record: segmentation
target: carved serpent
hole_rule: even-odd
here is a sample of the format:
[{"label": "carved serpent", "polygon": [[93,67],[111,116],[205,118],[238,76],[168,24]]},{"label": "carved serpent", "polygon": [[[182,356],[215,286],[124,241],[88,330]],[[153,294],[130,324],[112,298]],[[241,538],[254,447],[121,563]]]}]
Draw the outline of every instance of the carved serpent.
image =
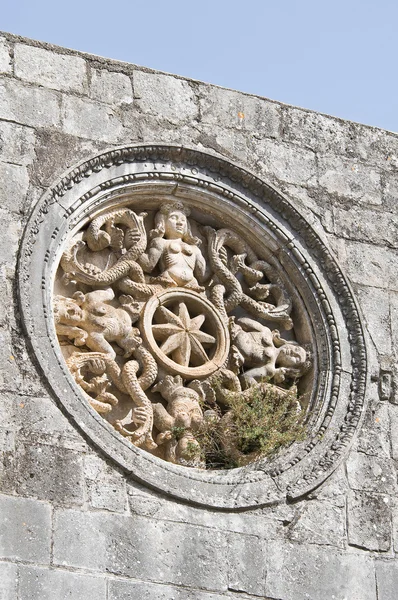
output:
[{"label": "carved serpent", "polygon": [[[224,298],[225,311],[229,313],[239,305],[256,317],[280,323],[287,329],[292,328],[292,321],[289,316],[292,308],[292,303],[285,290],[278,279],[278,283],[261,284],[257,282],[265,276],[269,279],[276,278],[275,270],[267,262],[258,260],[252,249],[233,232],[227,229],[222,229],[216,232],[212,227],[203,227],[208,240],[208,248],[211,265],[218,278],[229,292],[228,297]],[[227,246],[237,253],[232,260],[232,271],[227,267],[221,256],[222,246]],[[235,275],[237,271],[241,272],[251,286],[247,290],[248,294],[244,291],[240,282]],[[268,296],[271,291],[277,303],[277,306],[260,301]],[[219,288],[214,295],[214,299],[219,305]],[[249,265],[244,262],[247,258]],[[252,298],[250,294],[256,297]]]},{"label": "carved serpent", "polygon": [[90,249],[98,250],[107,247],[111,242],[111,235],[100,229],[104,222],[123,222],[129,227],[124,237],[124,241],[127,251],[113,266],[103,271],[99,271],[93,266],[90,271],[80,263],[77,255],[79,250],[87,246],[82,240],[74,244],[63,255],[60,262],[64,272],[78,281],[91,285],[109,285],[129,275],[137,279],[141,284],[145,282],[144,274],[136,259],[146,250],[147,238],[144,222],[147,213],[143,212],[137,215],[132,211],[127,209],[124,211],[117,211],[103,215],[93,220],[85,236]]},{"label": "carved serpent", "polygon": [[[157,365],[150,353],[139,343],[132,353],[137,360],[128,361],[121,369],[113,359],[107,354],[98,352],[82,353],[75,353],[67,361],[68,366],[77,383],[82,387],[85,396],[91,406],[98,412],[102,414],[110,412],[113,405],[117,404],[117,399],[111,394],[102,394],[94,399],[87,393],[94,391],[84,379],[81,370],[86,369],[93,373],[105,373],[112,382],[122,393],[129,394],[135,405],[146,409],[147,417],[146,421],[133,432],[125,429],[121,423],[117,422],[115,428],[137,446],[151,450],[157,446],[152,437],[153,419],[153,411],[151,403],[144,392],[157,378]],[[137,371],[142,368],[142,375],[137,379]]]}]

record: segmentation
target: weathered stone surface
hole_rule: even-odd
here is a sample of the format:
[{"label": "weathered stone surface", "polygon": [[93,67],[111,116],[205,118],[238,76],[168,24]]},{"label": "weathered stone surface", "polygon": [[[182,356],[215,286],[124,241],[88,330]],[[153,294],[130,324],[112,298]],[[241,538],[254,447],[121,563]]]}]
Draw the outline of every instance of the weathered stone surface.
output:
[{"label": "weathered stone surface", "polygon": [[352,136],[353,150],[356,156],[366,162],[380,166],[382,169],[395,170],[398,165],[398,138],[397,134],[382,130],[375,127],[371,127],[355,123],[351,130]]},{"label": "weathered stone surface", "polygon": [[286,512],[291,512],[283,506],[279,507],[274,511],[268,510],[244,513],[233,513],[213,511],[182,503],[167,498],[143,488],[137,484],[128,484],[128,503],[132,514],[150,517],[168,521],[183,523],[217,529],[221,531],[254,535],[268,539],[274,539],[283,534]]},{"label": "weathered stone surface", "polygon": [[195,102],[195,98],[194,93],[187,81],[168,75],[153,73],[148,73],[141,71],[136,71],[133,78],[134,94],[138,107],[142,113],[156,116],[170,121],[175,124],[194,119],[198,117],[198,108]]},{"label": "weathered stone surface", "polygon": [[394,353],[397,358],[398,354],[398,293],[392,292],[390,294],[390,308],[391,330],[392,344]]},{"label": "weathered stone surface", "polygon": [[280,134],[281,111],[278,104],[246,94],[211,86],[200,85],[199,91],[200,119],[202,123],[217,126],[224,131],[231,129],[240,130],[253,133],[259,139],[266,137],[278,138]]},{"label": "weathered stone surface", "polygon": [[253,145],[254,151],[257,158],[257,168],[261,170],[263,176],[270,177],[289,183],[303,185],[315,185],[317,169],[315,154],[308,150],[294,146],[272,141],[272,140],[263,139],[259,141],[254,140]]},{"label": "weathered stone surface", "polygon": [[35,132],[32,128],[5,121],[0,121],[0,160],[18,165],[28,165],[32,163],[35,155]]},{"label": "weathered stone surface", "polygon": [[117,143],[122,140],[123,126],[115,110],[110,107],[88,100],[71,96],[65,96],[62,107],[63,129],[66,133],[77,136],[94,140],[101,140],[110,143]]},{"label": "weathered stone surface", "polygon": [[359,490],[395,495],[397,492],[397,481],[396,472],[392,465],[392,461],[384,458],[371,456],[358,452],[352,452],[347,462],[347,470],[349,485],[354,490]]},{"label": "weathered stone surface", "polygon": [[304,110],[291,107],[284,107],[283,112],[283,139],[293,142],[302,147],[310,149],[323,154],[342,154],[350,155],[352,152],[352,143],[350,135],[351,124],[345,121],[311,111]]},{"label": "weathered stone surface", "polygon": [[7,394],[3,399],[8,401],[4,403],[4,419],[12,430],[17,434],[19,443],[24,443],[29,444],[33,439],[36,444],[52,445],[61,448],[78,451],[86,451],[86,443],[79,432],[73,427],[52,400],[47,397],[36,398],[23,395],[16,397],[11,394]]},{"label": "weathered stone surface", "polygon": [[228,549],[226,556],[226,560],[228,572],[228,590],[238,593],[245,593],[263,597],[265,593],[266,565],[266,559],[265,544],[259,537],[242,535],[238,536],[230,534],[227,539]]},{"label": "weathered stone surface", "polygon": [[226,590],[228,581],[224,558],[227,545],[227,541],[224,535],[214,530],[175,523],[169,523],[141,517],[128,517],[100,512],[90,513],[80,513],[76,511],[60,511],[56,514],[54,537],[54,562],[59,564],[99,571],[105,570],[117,574],[157,582],[166,582],[217,591]]},{"label": "weathered stone surface", "polygon": [[15,559],[29,562],[48,563],[50,559],[51,527],[51,509],[50,505],[36,500],[24,498],[18,498],[11,496],[0,495],[0,513],[2,517],[2,525],[0,529],[0,556],[4,559]]},{"label": "weathered stone surface", "polygon": [[302,507],[298,508],[296,515],[290,524],[286,529],[286,537],[293,542],[297,542],[303,544],[312,544],[324,546],[335,546],[343,549],[345,541],[345,507],[329,501],[313,501],[307,503]]},{"label": "weathered stone surface", "polygon": [[391,498],[387,495],[356,492],[349,495],[347,512],[348,514],[348,538],[349,544],[370,550],[386,552],[390,549],[391,541]]},{"label": "weathered stone surface", "polygon": [[398,251],[394,249],[390,249],[381,247],[376,247],[370,244],[347,241],[337,239],[333,245],[338,256],[340,264],[342,265],[352,282],[367,286],[398,291],[398,284],[395,276],[398,266]]},{"label": "weathered stone surface", "polygon": [[[378,287],[360,286],[356,286],[356,291],[364,319],[366,322],[368,331],[377,350],[381,354],[389,354],[391,351],[391,332],[390,317],[389,294],[386,290]],[[369,270],[371,270],[373,265],[369,264]]]},{"label": "weathered stone surface", "polygon": [[121,73],[110,72],[106,70],[91,70],[90,87],[90,95],[92,99],[112,105],[127,104],[131,104],[133,100],[133,97],[131,81],[129,77]]},{"label": "weathered stone surface", "polygon": [[377,586],[377,600],[395,600],[398,587],[398,564],[392,560],[376,560],[375,563]]},{"label": "weathered stone surface", "polygon": [[390,425],[390,408],[386,402],[382,401],[377,401],[376,398],[368,408],[363,425],[359,433],[357,443],[357,449],[367,455],[371,455],[383,457],[389,457],[391,448]]},{"label": "weathered stone surface", "polygon": [[115,470],[113,466],[107,464],[104,459],[94,454],[90,454],[84,457],[84,473],[86,481],[86,485],[88,501],[93,508],[108,510],[114,512],[124,512],[127,507],[127,497],[125,476]]},{"label": "weathered stone surface", "polygon": [[266,590],[269,596],[286,600],[323,600],[328,599],[375,600],[376,596],[374,568],[373,562],[368,556],[339,553],[330,549],[287,545],[276,542],[271,542],[268,549],[267,576]]},{"label": "weathered stone surface", "polygon": [[4,39],[0,39],[0,73],[11,73],[12,71],[11,58],[8,44]]},{"label": "weathered stone surface", "polygon": [[16,77],[28,82],[53,89],[64,91],[75,92],[82,94],[87,90],[87,78],[86,63],[82,58],[65,54],[59,54],[50,50],[22,44],[16,44],[14,50],[15,72]]},{"label": "weathered stone surface", "polygon": [[10,563],[0,563],[0,600],[17,600],[17,586],[18,580],[17,565]]},{"label": "weathered stone surface", "polygon": [[67,505],[82,505],[84,501],[82,456],[74,451],[47,445],[29,443],[20,445],[16,457],[16,477],[18,494],[32,496],[51,501],[56,504]]},{"label": "weathered stone surface", "polygon": [[[7,163],[0,162],[0,193],[2,198],[5,199],[13,211],[17,212],[21,210],[25,202],[25,197],[28,190],[29,180],[27,168],[23,166]],[[17,246],[20,236],[19,223],[10,222],[9,211],[2,209],[3,215],[3,219],[6,217],[9,222],[9,232],[13,237],[13,245]]]},{"label": "weathered stone surface", "polygon": [[319,185],[324,188],[330,194],[342,199],[349,199],[354,200],[361,205],[380,205],[382,202],[380,173],[376,170],[367,166],[356,160],[343,159],[336,157],[319,157]]},{"label": "weathered stone surface", "polygon": [[4,119],[33,127],[50,127],[59,125],[60,120],[60,102],[59,95],[55,92],[39,87],[34,87],[20,83],[11,79],[5,79],[0,85],[0,119]]},{"label": "weathered stone surface", "polygon": [[87,600],[91,599],[100,600],[106,600],[107,596],[106,589],[106,582],[105,578],[62,570],[27,567],[20,567],[19,590],[20,598],[32,600],[62,600],[66,599]]},{"label": "weathered stone surface", "polygon": [[363,209],[359,210],[358,206],[347,205],[342,207],[335,207],[333,211],[335,230],[336,235],[349,239],[394,248],[398,248],[398,217],[396,213],[392,212]]},{"label": "weathered stone surface", "polygon": [[[131,580],[111,579],[108,584],[108,600],[202,600],[227,600],[234,597],[236,598],[236,594],[229,595],[208,593],[203,591],[190,589],[178,588],[167,585],[162,585],[145,582],[139,582]],[[246,595],[240,598],[249,598]]]},{"label": "weathered stone surface", "polygon": [[[107,146],[105,142],[77,137],[52,129],[40,129],[36,135],[37,139],[35,149],[35,155],[36,159],[33,165],[33,174],[32,178],[37,185],[41,187],[39,193],[39,198],[43,193],[43,189],[52,183],[55,177],[59,176],[68,168],[72,166],[78,161],[96,154]],[[52,147],[52,153],[48,152],[48,147]],[[34,198],[32,204],[35,204],[38,198]],[[31,189],[29,194],[32,195]]]}]

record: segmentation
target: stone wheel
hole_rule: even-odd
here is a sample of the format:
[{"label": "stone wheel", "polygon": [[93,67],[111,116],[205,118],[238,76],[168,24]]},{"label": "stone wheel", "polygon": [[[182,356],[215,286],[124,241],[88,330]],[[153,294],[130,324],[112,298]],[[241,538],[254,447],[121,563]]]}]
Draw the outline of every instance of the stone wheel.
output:
[{"label": "stone wheel", "polygon": [[187,379],[203,378],[210,375],[223,366],[227,358],[229,349],[229,336],[228,329],[215,307],[204,297],[194,291],[183,288],[174,288],[159,293],[148,301],[145,307],[141,324],[141,332],[150,350],[161,366],[169,373],[178,374]]}]

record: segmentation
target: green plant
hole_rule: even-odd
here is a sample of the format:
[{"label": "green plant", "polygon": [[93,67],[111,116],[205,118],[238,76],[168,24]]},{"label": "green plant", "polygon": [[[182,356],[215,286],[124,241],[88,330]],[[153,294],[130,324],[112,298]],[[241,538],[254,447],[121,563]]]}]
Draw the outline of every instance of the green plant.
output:
[{"label": "green plant", "polygon": [[172,426],[171,432],[174,438],[175,438],[178,440],[182,438],[186,432],[186,428],[183,426],[174,426],[173,428]]},{"label": "green plant", "polygon": [[208,468],[231,468],[244,465],[259,457],[272,456],[281,448],[304,438],[305,430],[303,423],[303,417],[299,411],[296,387],[289,390],[284,390],[266,382],[262,382],[243,392],[238,393],[232,392],[227,394],[228,409],[223,415],[219,415],[207,420],[201,430],[196,437],[202,449],[203,458]]}]

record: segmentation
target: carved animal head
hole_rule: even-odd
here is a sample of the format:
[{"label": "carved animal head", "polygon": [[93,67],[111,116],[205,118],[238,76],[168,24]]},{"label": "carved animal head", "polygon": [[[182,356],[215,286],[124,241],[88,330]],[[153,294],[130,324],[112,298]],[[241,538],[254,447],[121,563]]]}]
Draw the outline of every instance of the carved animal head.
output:
[{"label": "carved animal head", "polygon": [[83,317],[83,313],[81,308],[77,301],[73,298],[69,298],[59,295],[54,297],[54,317],[56,323],[64,323],[68,324],[71,323],[80,322]]}]

